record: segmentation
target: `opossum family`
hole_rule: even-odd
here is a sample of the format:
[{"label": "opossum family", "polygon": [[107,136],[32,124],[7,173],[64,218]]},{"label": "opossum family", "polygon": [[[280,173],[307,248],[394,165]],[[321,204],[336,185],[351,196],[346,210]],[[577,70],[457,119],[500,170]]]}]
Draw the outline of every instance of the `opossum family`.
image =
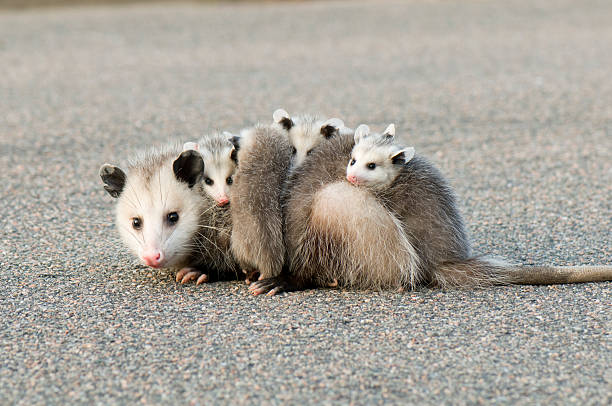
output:
[{"label": "opossum family", "polygon": [[116,221],[122,240],[144,264],[152,267],[177,269],[177,281],[197,280],[197,284],[212,280],[245,277],[253,294],[269,294],[315,287],[339,286],[348,288],[410,290],[424,286],[445,288],[489,286],[499,284],[548,284],[603,281],[612,280],[612,266],[557,267],[512,265],[473,255],[462,217],[458,210],[454,193],[440,172],[427,160],[397,140],[393,123],[381,133],[372,133],[367,125],[359,125],[354,132],[339,119],[326,119],[308,115],[293,117],[279,109],[273,113],[274,123],[242,130],[240,134],[214,133],[194,142],[149,151],[132,162],[126,172],[106,163],[99,171],[106,191],[117,200]]}]

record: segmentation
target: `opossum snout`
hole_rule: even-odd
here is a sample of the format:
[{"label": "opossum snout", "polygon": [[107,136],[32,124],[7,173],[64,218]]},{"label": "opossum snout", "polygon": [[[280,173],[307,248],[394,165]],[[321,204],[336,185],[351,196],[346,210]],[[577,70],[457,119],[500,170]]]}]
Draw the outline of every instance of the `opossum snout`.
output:
[{"label": "opossum snout", "polygon": [[217,205],[220,207],[227,206],[225,205],[229,204],[229,200],[226,196],[225,198],[221,198],[217,200]]},{"label": "opossum snout", "polygon": [[347,179],[350,183],[355,184],[357,183],[357,177],[354,175],[347,175]]},{"label": "opossum snout", "polygon": [[164,256],[162,252],[154,249],[155,250],[146,251],[142,254],[141,258],[145,264],[154,268],[160,268],[164,260]]}]

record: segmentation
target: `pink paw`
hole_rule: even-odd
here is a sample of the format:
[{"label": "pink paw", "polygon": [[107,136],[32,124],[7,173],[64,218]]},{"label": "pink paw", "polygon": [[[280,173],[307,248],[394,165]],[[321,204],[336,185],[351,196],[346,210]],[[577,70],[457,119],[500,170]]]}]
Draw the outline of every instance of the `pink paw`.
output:
[{"label": "pink paw", "polygon": [[176,282],[179,282],[183,284],[191,281],[196,280],[196,284],[198,285],[202,283],[208,282],[208,275],[194,268],[187,267],[181,269],[176,275]]}]

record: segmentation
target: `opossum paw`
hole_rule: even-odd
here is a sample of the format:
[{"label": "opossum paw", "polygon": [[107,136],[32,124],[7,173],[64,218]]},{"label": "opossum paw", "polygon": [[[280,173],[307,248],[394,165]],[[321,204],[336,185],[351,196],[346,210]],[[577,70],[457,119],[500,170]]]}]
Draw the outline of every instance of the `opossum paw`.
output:
[{"label": "opossum paw", "polygon": [[272,296],[290,290],[284,278],[280,277],[273,277],[259,280],[252,283],[249,287],[249,291],[254,295],[267,294],[265,295]]},{"label": "opossum paw", "polygon": [[180,282],[182,284],[195,280],[198,285],[208,281],[208,275],[194,268],[187,267],[180,269],[176,276],[176,282]]},{"label": "opossum paw", "polygon": [[338,279],[334,279],[333,281],[327,284],[327,287],[332,288],[337,288],[339,285]]}]

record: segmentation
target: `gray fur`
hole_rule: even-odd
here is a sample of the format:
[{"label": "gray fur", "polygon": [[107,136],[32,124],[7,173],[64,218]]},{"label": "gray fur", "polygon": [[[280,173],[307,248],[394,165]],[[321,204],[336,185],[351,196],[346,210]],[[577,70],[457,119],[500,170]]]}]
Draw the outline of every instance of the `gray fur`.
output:
[{"label": "gray fur", "polygon": [[[341,286],[365,289],[415,289],[423,285],[443,288],[474,287],[513,283],[544,284],[612,280],[612,267],[527,267],[510,265],[490,259],[473,255],[462,217],[457,207],[455,195],[440,172],[423,157],[416,156],[406,164],[391,185],[381,190],[368,190],[350,185],[344,181],[346,164],[350,157],[354,142],[353,135],[343,135],[321,145],[304,164],[292,173],[289,184],[285,215],[285,236],[288,260],[288,271],[279,277],[257,282],[250,287],[256,293],[327,286],[337,283]],[[387,216],[400,225],[397,229],[387,227],[387,239],[380,237],[381,227],[371,219],[383,219]],[[404,236],[414,251],[407,250],[402,242]],[[351,200],[349,196],[357,196],[358,200]],[[355,236],[360,238],[356,245]]]},{"label": "gray fur", "polygon": [[238,153],[238,167],[230,193],[232,220],[233,226],[231,242],[233,255],[248,275],[259,272],[263,278],[279,276],[284,262],[285,250],[283,239],[283,222],[282,203],[284,187],[289,169],[291,154],[291,148],[285,135],[274,126],[266,126],[258,125],[241,138]]}]

